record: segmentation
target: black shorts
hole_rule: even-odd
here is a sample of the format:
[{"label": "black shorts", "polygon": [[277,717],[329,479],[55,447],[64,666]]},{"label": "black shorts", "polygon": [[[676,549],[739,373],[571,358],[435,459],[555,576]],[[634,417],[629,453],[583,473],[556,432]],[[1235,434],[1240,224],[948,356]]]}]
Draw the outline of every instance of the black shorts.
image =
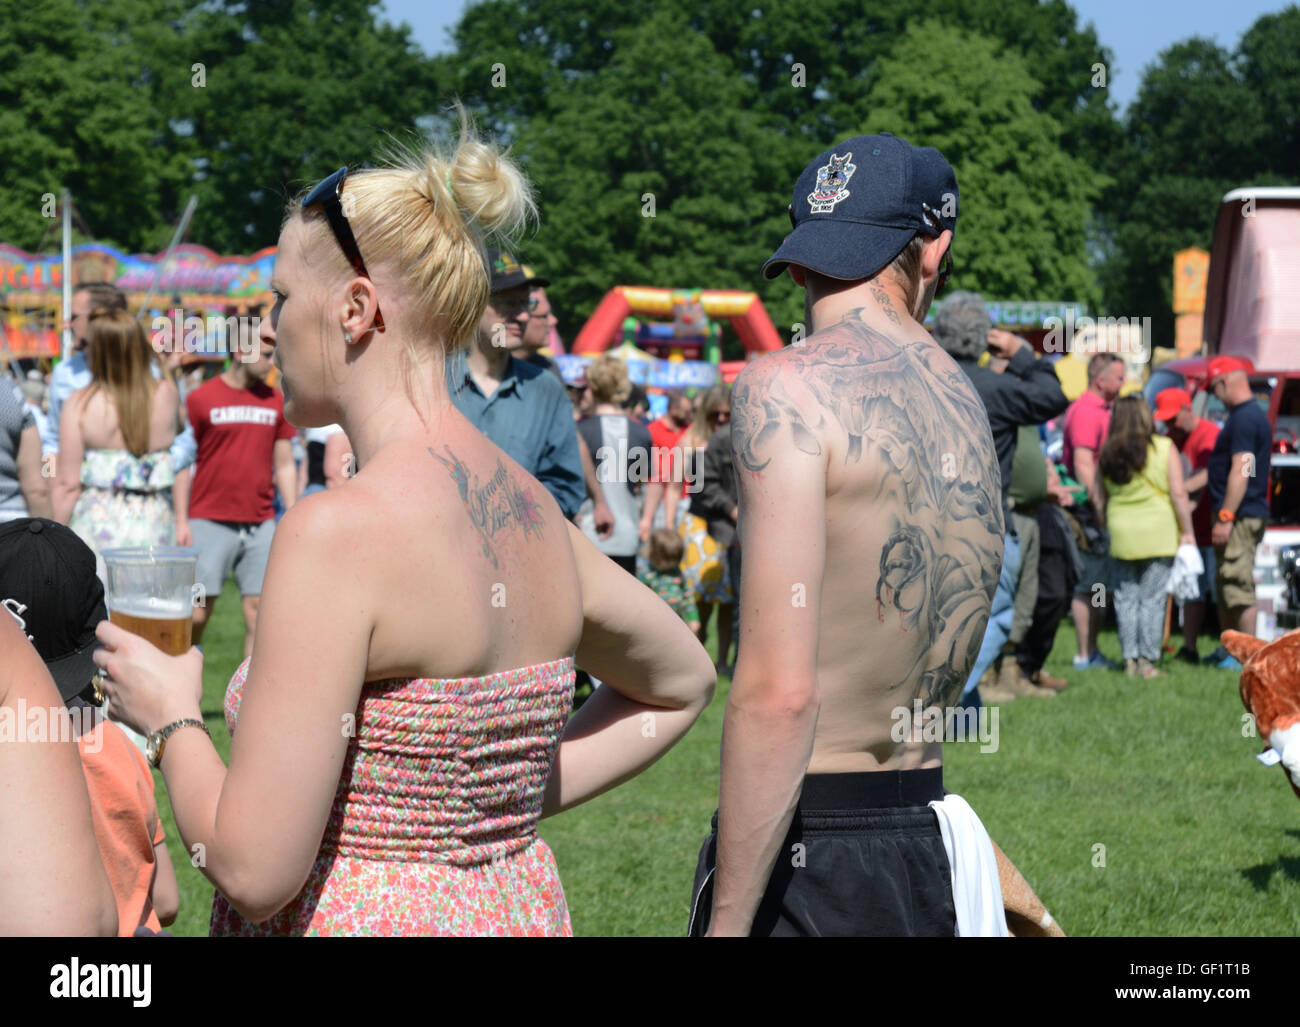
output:
[{"label": "black shorts", "polygon": [[[753,922],[750,936],[955,936],[957,928],[950,866],[937,819],[928,802],[943,799],[942,768],[918,771],[807,775],[796,811]],[[712,819],[713,832],[701,849],[692,895],[689,936],[704,936],[711,914],[717,841],[717,813]]]}]

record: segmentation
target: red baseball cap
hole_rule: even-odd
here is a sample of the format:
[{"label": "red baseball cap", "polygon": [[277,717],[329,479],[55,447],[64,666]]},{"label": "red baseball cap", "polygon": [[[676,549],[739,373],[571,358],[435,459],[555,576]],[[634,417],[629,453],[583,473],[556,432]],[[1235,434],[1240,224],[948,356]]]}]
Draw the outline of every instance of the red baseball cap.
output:
[{"label": "red baseball cap", "polygon": [[1179,411],[1185,408],[1190,410],[1191,402],[1189,394],[1181,388],[1172,387],[1160,391],[1156,396],[1156,401],[1153,413],[1156,420],[1167,422],[1172,421]]},{"label": "red baseball cap", "polygon": [[1220,355],[1215,357],[1210,361],[1207,372],[1206,388],[1210,387],[1216,379],[1234,371],[1243,371],[1249,373],[1254,371],[1253,364],[1248,360],[1234,356]]}]

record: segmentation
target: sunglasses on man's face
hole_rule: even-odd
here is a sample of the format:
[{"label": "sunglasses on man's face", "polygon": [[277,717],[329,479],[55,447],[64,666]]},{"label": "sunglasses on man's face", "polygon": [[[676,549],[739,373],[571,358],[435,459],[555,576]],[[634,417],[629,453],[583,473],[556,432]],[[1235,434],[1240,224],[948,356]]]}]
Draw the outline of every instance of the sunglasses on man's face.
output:
[{"label": "sunglasses on man's face", "polygon": [[[343,166],[318,184],[302,201],[303,209],[319,204],[323,205],[331,229],[345,256],[357,274],[373,282],[365,266],[356,240],[342,207],[341,192],[349,167]],[[376,331],[384,331],[385,325],[381,312],[376,306],[374,324]]]},{"label": "sunglasses on man's face", "polygon": [[531,296],[525,300],[507,300],[499,296],[491,297],[490,304],[498,312],[504,314],[517,314],[524,311],[535,313],[540,303],[540,298]]}]

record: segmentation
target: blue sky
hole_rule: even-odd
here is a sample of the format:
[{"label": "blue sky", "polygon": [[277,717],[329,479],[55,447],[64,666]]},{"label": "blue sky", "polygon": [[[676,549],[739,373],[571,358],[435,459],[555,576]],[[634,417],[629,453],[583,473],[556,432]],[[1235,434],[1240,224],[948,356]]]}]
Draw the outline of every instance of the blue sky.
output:
[{"label": "blue sky", "polygon": [[[1109,88],[1119,110],[1123,110],[1135,96],[1143,67],[1170,45],[1194,35],[1210,37],[1226,48],[1234,48],[1243,32],[1262,14],[1276,12],[1289,6],[1280,0],[1078,0],[1072,5],[1079,14],[1081,24],[1093,23],[1101,42],[1114,53],[1114,66],[1108,69]],[[385,0],[383,6],[392,22],[408,22],[418,43],[430,54],[450,49],[448,31],[467,5],[466,0]]]}]

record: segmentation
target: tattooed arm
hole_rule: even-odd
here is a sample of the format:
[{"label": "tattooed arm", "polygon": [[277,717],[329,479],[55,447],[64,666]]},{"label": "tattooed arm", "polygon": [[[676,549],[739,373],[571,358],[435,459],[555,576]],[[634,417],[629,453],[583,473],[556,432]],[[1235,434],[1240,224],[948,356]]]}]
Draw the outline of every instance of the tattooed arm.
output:
[{"label": "tattooed arm", "polygon": [[[716,886],[709,935],[747,935],[793,816],[812,751],[819,706],[816,674],[821,587],[824,570],[827,455],[811,434],[796,435],[782,404],[772,401],[782,391],[782,369],[754,364],[740,375],[732,395],[732,441],[743,516],[741,524],[745,561],[740,602],[743,639],[724,718]],[[798,606],[792,600],[797,588],[806,601]],[[791,531],[797,527],[799,544],[791,544]]]}]

